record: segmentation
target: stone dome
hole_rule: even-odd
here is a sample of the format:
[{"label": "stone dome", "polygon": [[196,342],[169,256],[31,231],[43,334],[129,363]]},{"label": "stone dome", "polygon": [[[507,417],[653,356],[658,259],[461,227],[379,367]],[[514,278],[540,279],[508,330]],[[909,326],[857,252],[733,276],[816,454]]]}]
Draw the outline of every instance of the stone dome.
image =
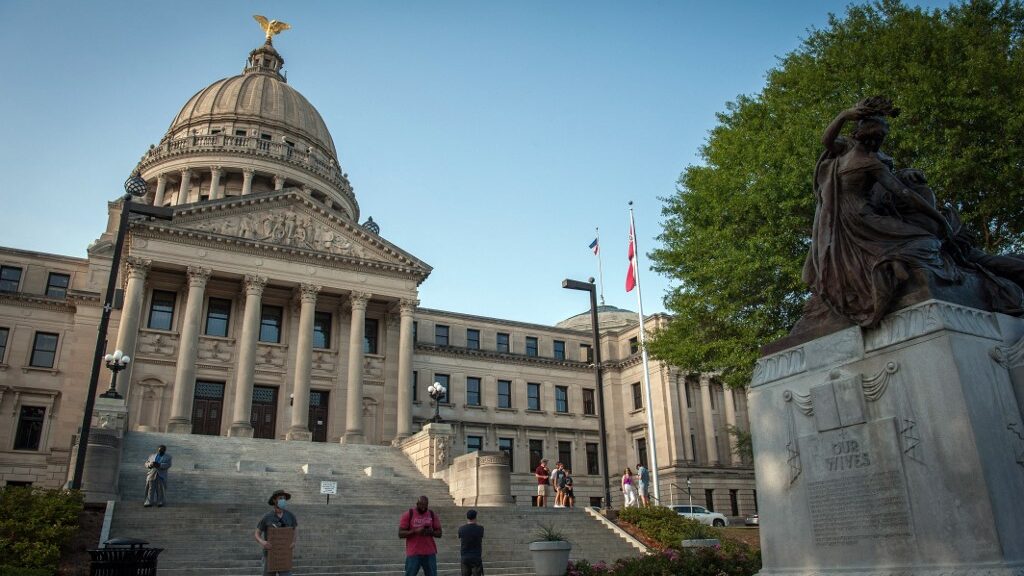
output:
[{"label": "stone dome", "polygon": [[[597,308],[598,313],[599,331],[617,330],[638,323],[637,313],[635,312],[608,305],[602,305]],[[588,331],[592,330],[592,323],[590,309],[584,312],[566,319],[555,325],[559,328]]]},{"label": "stone dome", "polygon": [[174,136],[187,134],[189,130],[204,127],[226,122],[243,122],[255,124],[296,136],[319,148],[337,160],[335,145],[326,125],[319,113],[302,94],[287,84],[287,80],[280,71],[285,59],[268,43],[252,51],[246,68],[242,74],[220,80],[197,92],[182,108],[168,129],[168,135]]}]

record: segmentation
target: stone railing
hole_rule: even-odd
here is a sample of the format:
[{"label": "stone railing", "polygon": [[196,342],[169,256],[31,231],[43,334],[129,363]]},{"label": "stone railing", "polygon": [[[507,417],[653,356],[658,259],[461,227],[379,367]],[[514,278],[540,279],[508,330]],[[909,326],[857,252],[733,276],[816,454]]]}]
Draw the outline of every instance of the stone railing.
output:
[{"label": "stone railing", "polygon": [[437,474],[449,484],[449,492],[458,506],[506,506],[514,504],[511,492],[511,483],[508,456],[503,452],[486,452],[476,451],[455,458],[449,468]]},{"label": "stone railing", "polygon": [[394,445],[401,449],[425,478],[436,478],[435,474],[447,468],[451,460],[450,454],[453,432],[451,425],[444,423],[426,423],[420,432],[400,441],[396,441]]}]

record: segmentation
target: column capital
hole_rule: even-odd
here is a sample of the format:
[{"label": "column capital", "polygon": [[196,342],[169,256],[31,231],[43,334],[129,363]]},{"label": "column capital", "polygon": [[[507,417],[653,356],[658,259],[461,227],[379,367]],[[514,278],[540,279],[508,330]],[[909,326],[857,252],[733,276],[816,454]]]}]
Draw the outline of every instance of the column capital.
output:
[{"label": "column capital", "polygon": [[211,165],[210,168],[211,172],[220,174],[221,172],[222,174],[222,166],[218,165]]},{"label": "column capital", "polygon": [[317,299],[318,294],[321,290],[323,286],[305,283],[304,283],[300,285],[299,296],[302,303],[315,303]]},{"label": "column capital", "polygon": [[276,175],[274,177],[274,189],[279,190],[283,189],[285,181],[286,180],[284,176]]},{"label": "column capital", "polygon": [[704,373],[701,373],[699,379],[699,385],[702,387],[709,387],[712,379],[712,375]]},{"label": "column capital", "polygon": [[196,266],[189,266],[187,271],[190,287],[205,287],[212,274],[212,270],[208,268]]},{"label": "column capital", "polygon": [[367,305],[373,294],[368,292],[352,292],[350,295],[350,307],[353,311],[358,310],[365,310]]},{"label": "column capital", "polygon": [[399,309],[401,317],[410,316],[413,314],[420,303],[420,301],[416,299],[401,299],[399,303]]},{"label": "column capital", "polygon": [[167,177],[166,173],[159,173],[157,176],[157,181],[166,183],[167,179]]},{"label": "column capital", "polygon": [[181,175],[183,179],[190,179],[192,175],[192,172],[191,168],[185,168],[181,170]]},{"label": "column capital", "polygon": [[253,168],[243,168],[242,171],[243,175],[244,175],[251,178],[255,173],[255,169]]},{"label": "column capital", "polygon": [[152,263],[152,260],[142,258],[133,256],[130,256],[125,259],[125,265],[127,272],[127,277],[130,279],[136,279],[145,280]]},{"label": "column capital", "polygon": [[268,281],[268,278],[264,276],[247,274],[244,278],[243,283],[244,291],[246,295],[261,296]]}]

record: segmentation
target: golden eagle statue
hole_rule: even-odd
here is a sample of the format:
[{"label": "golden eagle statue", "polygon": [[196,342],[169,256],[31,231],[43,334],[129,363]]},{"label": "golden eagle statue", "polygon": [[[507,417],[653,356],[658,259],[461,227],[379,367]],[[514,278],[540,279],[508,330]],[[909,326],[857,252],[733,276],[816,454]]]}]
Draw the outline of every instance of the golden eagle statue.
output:
[{"label": "golden eagle statue", "polygon": [[273,36],[278,34],[283,31],[291,28],[291,26],[284,22],[276,20],[269,20],[264,16],[258,14],[253,16],[255,20],[259,23],[266,35],[266,41],[270,43]]}]

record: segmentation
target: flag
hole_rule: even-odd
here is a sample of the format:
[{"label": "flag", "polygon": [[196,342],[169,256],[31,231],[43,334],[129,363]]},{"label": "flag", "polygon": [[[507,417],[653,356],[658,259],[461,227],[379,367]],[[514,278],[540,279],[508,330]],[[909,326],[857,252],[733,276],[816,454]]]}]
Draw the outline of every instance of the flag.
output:
[{"label": "flag", "polygon": [[593,251],[595,255],[599,255],[599,245],[598,240],[596,237],[591,244],[590,242],[589,248]]},{"label": "flag", "polygon": [[629,237],[628,255],[629,263],[629,268],[627,273],[625,286],[626,292],[630,292],[636,287],[635,264],[635,247],[634,230],[631,222],[631,227]]}]

